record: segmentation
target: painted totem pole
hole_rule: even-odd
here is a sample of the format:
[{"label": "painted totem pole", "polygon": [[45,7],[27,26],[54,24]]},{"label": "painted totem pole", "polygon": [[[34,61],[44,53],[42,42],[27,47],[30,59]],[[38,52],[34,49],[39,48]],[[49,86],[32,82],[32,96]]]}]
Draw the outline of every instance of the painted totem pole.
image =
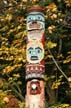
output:
[{"label": "painted totem pole", "polygon": [[32,7],[34,8],[30,8],[28,11],[27,22],[27,41],[26,56],[27,61],[26,66],[26,77],[27,85],[26,89],[27,87],[26,94],[26,108],[44,108],[44,74],[45,70],[44,57],[44,40],[45,24],[45,20],[43,12],[43,9],[38,7]]}]

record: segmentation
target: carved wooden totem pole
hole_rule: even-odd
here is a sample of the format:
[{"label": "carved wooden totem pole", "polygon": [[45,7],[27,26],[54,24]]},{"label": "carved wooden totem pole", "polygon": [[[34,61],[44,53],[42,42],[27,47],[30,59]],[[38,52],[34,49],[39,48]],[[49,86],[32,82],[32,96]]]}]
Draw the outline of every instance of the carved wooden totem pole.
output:
[{"label": "carved wooden totem pole", "polygon": [[30,8],[28,11],[27,22],[27,41],[26,56],[27,61],[26,66],[26,83],[27,81],[26,87],[27,85],[26,89],[27,87],[26,94],[26,108],[44,108],[44,99],[45,101],[44,94],[44,74],[45,70],[44,57],[44,40],[45,24],[45,20],[43,12],[43,9],[38,7],[32,7],[34,8]]}]

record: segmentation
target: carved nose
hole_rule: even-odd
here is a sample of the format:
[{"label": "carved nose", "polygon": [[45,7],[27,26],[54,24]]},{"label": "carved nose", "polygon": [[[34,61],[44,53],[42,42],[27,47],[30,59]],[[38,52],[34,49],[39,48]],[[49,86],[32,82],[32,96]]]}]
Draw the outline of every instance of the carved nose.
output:
[{"label": "carved nose", "polygon": [[32,21],[32,24],[37,24],[37,21]]}]

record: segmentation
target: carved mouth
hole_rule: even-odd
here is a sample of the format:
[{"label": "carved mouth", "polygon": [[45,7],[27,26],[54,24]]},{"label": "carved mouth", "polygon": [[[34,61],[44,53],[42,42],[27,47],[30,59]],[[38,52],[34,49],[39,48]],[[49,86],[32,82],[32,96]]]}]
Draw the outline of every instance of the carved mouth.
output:
[{"label": "carved mouth", "polygon": [[38,60],[38,57],[36,56],[31,56],[31,60]]},{"label": "carved mouth", "polygon": [[35,31],[39,33],[38,30],[43,30],[39,28],[40,29],[36,28],[37,29],[33,28],[27,31]]}]

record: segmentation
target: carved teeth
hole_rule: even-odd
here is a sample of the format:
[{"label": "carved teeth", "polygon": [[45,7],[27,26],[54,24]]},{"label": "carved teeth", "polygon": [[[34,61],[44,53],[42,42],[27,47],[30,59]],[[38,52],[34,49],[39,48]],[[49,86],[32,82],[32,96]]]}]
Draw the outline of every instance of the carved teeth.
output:
[{"label": "carved teeth", "polygon": [[30,70],[33,70],[33,68],[32,66]]},{"label": "carved teeth", "polygon": [[35,70],[38,70],[38,67],[36,67]]}]

